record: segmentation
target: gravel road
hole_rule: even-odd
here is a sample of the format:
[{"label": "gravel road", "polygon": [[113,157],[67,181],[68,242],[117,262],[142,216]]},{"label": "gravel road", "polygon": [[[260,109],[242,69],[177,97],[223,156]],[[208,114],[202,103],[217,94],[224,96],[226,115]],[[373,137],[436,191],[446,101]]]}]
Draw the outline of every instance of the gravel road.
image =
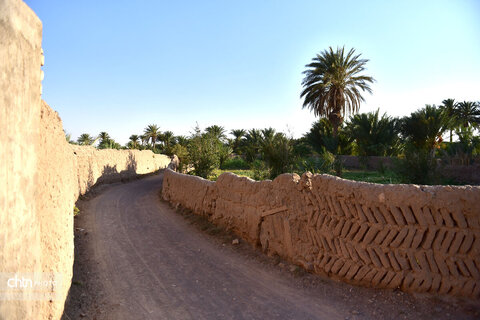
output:
[{"label": "gravel road", "polygon": [[163,178],[161,174],[130,182],[104,187],[88,200],[79,201],[80,215],[75,218],[75,256],[74,279],[63,319],[258,319],[428,319],[433,317],[439,319],[474,319],[479,315],[477,306],[456,300],[440,300],[422,296],[415,296],[396,291],[360,288],[328,280],[315,275],[299,273],[296,268],[276,259],[265,257],[259,252],[243,242],[235,246],[221,238],[208,235],[158,198]]}]

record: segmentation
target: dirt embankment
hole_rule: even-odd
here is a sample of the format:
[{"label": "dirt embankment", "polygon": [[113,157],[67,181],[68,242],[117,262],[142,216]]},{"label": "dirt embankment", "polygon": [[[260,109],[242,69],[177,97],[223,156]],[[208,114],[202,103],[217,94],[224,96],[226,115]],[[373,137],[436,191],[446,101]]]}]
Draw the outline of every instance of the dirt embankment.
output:
[{"label": "dirt embankment", "polygon": [[480,187],[472,187],[397,185],[380,185],[350,181],[326,175],[299,175],[284,174],[271,181],[258,182],[228,173],[221,175],[215,183],[197,177],[185,175],[166,170],[162,197],[174,204],[178,204],[206,217],[216,224],[230,229],[247,241],[260,247],[269,254],[277,254],[308,270],[350,283],[379,288],[400,288],[405,291],[455,295],[478,299],[480,295],[480,230],[479,219]]}]

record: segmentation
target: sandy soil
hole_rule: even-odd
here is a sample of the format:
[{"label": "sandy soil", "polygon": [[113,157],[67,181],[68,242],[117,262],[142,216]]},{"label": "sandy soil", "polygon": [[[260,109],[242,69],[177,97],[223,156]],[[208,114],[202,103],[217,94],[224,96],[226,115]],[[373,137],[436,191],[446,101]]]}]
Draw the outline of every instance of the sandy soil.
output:
[{"label": "sandy soil", "polygon": [[322,319],[479,319],[480,307],[478,302],[460,300],[453,298],[406,294],[400,291],[368,289],[352,286],[315,275],[306,273],[276,257],[267,257],[257,250],[239,240],[239,244],[232,244],[233,235],[212,225],[200,218],[182,210],[174,210],[166,203],[160,200],[158,195],[162,182],[162,174],[127,183],[100,187],[76,205],[82,210],[75,220],[75,254],[74,277],[63,319]]}]

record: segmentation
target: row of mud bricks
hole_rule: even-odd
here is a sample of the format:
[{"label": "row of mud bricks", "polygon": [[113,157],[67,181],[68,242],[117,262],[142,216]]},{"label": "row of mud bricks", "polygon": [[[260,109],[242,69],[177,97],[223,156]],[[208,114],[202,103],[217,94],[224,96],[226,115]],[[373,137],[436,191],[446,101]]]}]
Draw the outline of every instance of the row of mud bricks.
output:
[{"label": "row of mud bricks", "polygon": [[407,291],[454,295],[475,298],[480,297],[480,188],[469,186],[443,186],[381,185],[349,181],[326,175],[282,175],[273,181],[258,182],[231,174],[224,174],[214,183],[196,177],[184,175],[167,170],[165,174],[163,192],[164,198],[175,204],[179,204],[207,217],[214,222],[231,229],[247,241],[260,246],[267,254],[277,254],[311,271],[357,285],[382,288],[398,288]]}]

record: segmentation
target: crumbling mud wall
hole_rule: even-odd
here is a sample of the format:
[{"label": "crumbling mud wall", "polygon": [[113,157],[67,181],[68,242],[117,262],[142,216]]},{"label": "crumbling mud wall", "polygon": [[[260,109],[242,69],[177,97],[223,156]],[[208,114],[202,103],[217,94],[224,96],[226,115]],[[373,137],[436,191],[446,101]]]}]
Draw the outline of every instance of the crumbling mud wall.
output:
[{"label": "crumbling mud wall", "polygon": [[231,229],[247,241],[262,248],[267,254],[277,254],[310,271],[354,284],[382,288],[400,288],[407,291],[457,295],[476,298],[480,297],[480,187],[461,186],[382,185],[344,180],[333,176],[304,174],[303,176],[284,174],[271,181],[258,182],[228,173],[222,174],[215,183],[167,170],[164,175],[162,197],[175,205],[181,205],[207,217],[215,223]]},{"label": "crumbling mud wall", "polygon": [[[73,210],[76,199],[96,183],[116,181],[164,168],[170,163],[170,158],[162,155],[155,155],[150,151],[138,151],[96,150],[90,147],[74,146],[67,144],[59,115],[41,100],[41,87],[43,56],[41,47],[42,33],[42,24],[31,9],[20,0],[0,0],[0,319],[60,319],[71,282],[73,263]],[[13,274],[28,278],[33,274],[40,275],[40,280],[59,280],[53,292],[26,290],[10,290],[6,282]],[[53,274],[57,275],[53,279],[48,276]]]}]

